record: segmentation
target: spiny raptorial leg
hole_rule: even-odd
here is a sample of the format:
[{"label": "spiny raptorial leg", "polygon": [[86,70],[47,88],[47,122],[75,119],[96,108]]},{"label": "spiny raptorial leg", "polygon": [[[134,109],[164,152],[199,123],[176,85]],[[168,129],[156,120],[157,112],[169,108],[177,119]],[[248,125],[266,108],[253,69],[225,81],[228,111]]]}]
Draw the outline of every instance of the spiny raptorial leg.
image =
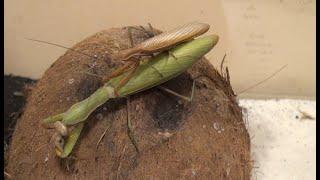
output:
[{"label": "spiny raptorial leg", "polygon": [[[104,83],[115,77],[116,77],[126,72],[133,66],[135,66],[135,64],[140,60],[135,57],[133,57],[128,59],[125,65],[121,66],[115,70],[108,76],[104,78],[103,79],[103,83]],[[135,27],[130,27],[132,26],[128,27],[128,35],[130,43],[130,47],[133,47],[134,44],[132,34],[132,29]],[[128,78],[126,77],[122,78],[124,79]],[[117,88],[119,88],[124,85],[124,84],[119,87]]]},{"label": "spiny raptorial leg", "polygon": [[117,96],[118,94],[119,89],[125,85],[126,85],[127,82],[133,77],[134,73],[137,69],[138,65],[139,67],[139,62],[135,62],[132,68],[129,70],[127,75],[120,80],[119,85],[115,88],[115,92]]},{"label": "spiny raptorial leg", "polygon": [[[127,64],[115,71],[112,76],[114,77],[119,75],[123,73],[131,67],[131,69],[125,77],[121,79],[119,84],[117,88],[116,86],[115,92],[117,95],[117,91],[127,83],[132,77],[134,73],[138,67],[140,63],[141,56],[151,56],[149,55],[139,55],[139,57],[135,56],[132,56],[134,57],[127,59],[131,62]],[[128,28],[128,34],[130,41],[130,46],[133,47],[134,45],[132,31],[132,29],[136,27],[129,27]]]},{"label": "spiny raptorial leg", "polygon": [[[150,23],[148,23],[148,25],[150,29],[150,31],[146,30],[143,26],[139,26],[141,29],[134,27],[132,27],[128,28],[129,37],[130,39],[131,47],[133,47],[132,29],[140,30],[141,31],[147,34],[149,38],[153,37],[156,35],[154,29]],[[192,96],[188,97],[182,95],[162,86],[159,86],[159,90],[160,89],[166,92],[176,96],[180,98],[189,102],[191,102],[193,98],[194,93],[195,81],[193,81],[193,83],[191,95]],[[179,60],[178,59],[170,50],[165,51],[168,53],[168,57],[171,57],[175,59],[175,60]],[[151,67],[162,77],[163,77],[162,73],[157,69],[152,66]],[[151,56],[153,56],[152,53]],[[139,55],[142,56],[144,55]],[[149,56],[151,55],[146,55]]]},{"label": "spiny raptorial leg", "polygon": [[113,78],[118,76],[129,70],[130,68],[135,62],[131,61],[126,64],[120,67],[115,70],[108,76],[104,78],[103,77],[103,81],[104,83],[108,81]]}]

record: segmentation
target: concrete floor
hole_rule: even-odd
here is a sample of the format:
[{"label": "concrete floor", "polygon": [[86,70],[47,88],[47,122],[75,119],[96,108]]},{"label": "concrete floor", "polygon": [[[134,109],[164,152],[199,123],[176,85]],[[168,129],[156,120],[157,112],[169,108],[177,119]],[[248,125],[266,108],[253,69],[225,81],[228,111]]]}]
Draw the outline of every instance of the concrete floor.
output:
[{"label": "concrete floor", "polygon": [[[242,99],[238,102],[244,109],[244,115],[247,120],[247,128],[251,137],[251,145],[252,157],[255,162],[253,172],[252,179],[267,180],[281,180],[286,179],[290,180],[301,179],[307,180],[316,179],[316,101],[282,99],[278,100],[256,100]],[[302,111],[303,112],[313,117],[314,119],[304,118]]]}]

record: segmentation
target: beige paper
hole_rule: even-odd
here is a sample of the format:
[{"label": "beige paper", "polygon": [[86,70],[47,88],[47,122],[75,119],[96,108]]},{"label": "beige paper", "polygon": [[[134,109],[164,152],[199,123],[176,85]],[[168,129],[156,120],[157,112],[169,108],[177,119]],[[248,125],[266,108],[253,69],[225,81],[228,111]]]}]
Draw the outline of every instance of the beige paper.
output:
[{"label": "beige paper", "polygon": [[284,97],[315,98],[316,93],[315,84],[316,61],[315,56],[316,51],[315,44],[316,40],[315,11],[315,0],[272,0],[268,1],[248,0],[224,0],[223,5],[227,19],[230,46],[228,52],[227,64],[230,68],[232,84],[238,92],[267,77],[287,63],[287,67],[272,78],[259,86],[243,94],[242,97]]}]

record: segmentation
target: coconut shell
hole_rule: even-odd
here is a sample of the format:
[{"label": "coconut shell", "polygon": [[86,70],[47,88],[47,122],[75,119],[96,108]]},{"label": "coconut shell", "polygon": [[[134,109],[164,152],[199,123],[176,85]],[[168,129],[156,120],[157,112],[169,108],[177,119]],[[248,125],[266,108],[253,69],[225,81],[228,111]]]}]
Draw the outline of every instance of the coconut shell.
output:
[{"label": "coconut shell", "polygon": [[[40,121],[46,117],[66,111],[71,105],[84,99],[101,86],[101,77],[108,75],[116,67],[122,62],[112,60],[110,55],[131,46],[127,28],[112,28],[98,33],[89,37],[72,47],[75,51],[69,50],[50,66],[29,94],[24,111],[16,126],[11,143],[7,172],[15,179],[64,179],[68,178],[89,179],[249,179],[251,175],[250,140],[242,115],[241,109],[238,105],[228,79],[222,76],[204,57],[186,72],[162,85],[182,95],[190,96],[194,79],[196,83],[193,101],[187,102],[156,87],[131,96],[127,99],[123,98],[109,101],[92,113],[86,122],[85,127],[70,157],[65,159],[59,159],[55,154],[52,141],[54,130],[46,129],[40,126]],[[148,34],[135,29],[133,33],[133,40],[135,44],[148,38]],[[128,118],[130,119],[132,132],[128,133]],[[139,154],[130,138],[134,137]],[[77,52],[82,52],[95,57],[91,58]]]}]

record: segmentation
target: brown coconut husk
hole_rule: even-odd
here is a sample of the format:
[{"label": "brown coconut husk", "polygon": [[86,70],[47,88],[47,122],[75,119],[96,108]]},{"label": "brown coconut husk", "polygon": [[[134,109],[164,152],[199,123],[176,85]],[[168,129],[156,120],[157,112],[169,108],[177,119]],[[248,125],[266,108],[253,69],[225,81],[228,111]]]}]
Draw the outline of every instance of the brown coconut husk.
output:
[{"label": "brown coconut husk", "polygon": [[[66,111],[71,105],[84,99],[96,90],[101,84],[101,76],[108,74],[119,62],[110,61],[109,55],[120,49],[128,48],[130,43],[127,28],[113,28],[96,34],[75,45],[72,49],[98,57],[91,58],[82,54],[69,50],[54,63],[45,73],[32,90],[27,100],[24,112],[17,124],[13,136],[7,171],[14,179],[64,179],[68,178],[91,179],[236,179],[250,179],[251,172],[250,149],[250,139],[242,118],[241,109],[238,105],[235,96],[228,80],[220,75],[216,70],[204,57],[186,72],[162,85],[185,96],[190,95],[193,80],[196,80],[194,100],[190,103],[156,88],[151,89],[131,96],[129,102],[125,98],[108,101],[94,112],[90,116],[71,156],[66,159],[59,159],[55,154],[51,140],[53,131],[40,127],[40,121],[49,116]],[[133,35],[135,44],[147,38],[147,34],[134,29]],[[132,134],[139,150],[139,154],[129,137],[127,121],[129,117],[132,124]],[[98,75],[89,75],[88,72]],[[103,138],[98,142],[104,133]]]}]

